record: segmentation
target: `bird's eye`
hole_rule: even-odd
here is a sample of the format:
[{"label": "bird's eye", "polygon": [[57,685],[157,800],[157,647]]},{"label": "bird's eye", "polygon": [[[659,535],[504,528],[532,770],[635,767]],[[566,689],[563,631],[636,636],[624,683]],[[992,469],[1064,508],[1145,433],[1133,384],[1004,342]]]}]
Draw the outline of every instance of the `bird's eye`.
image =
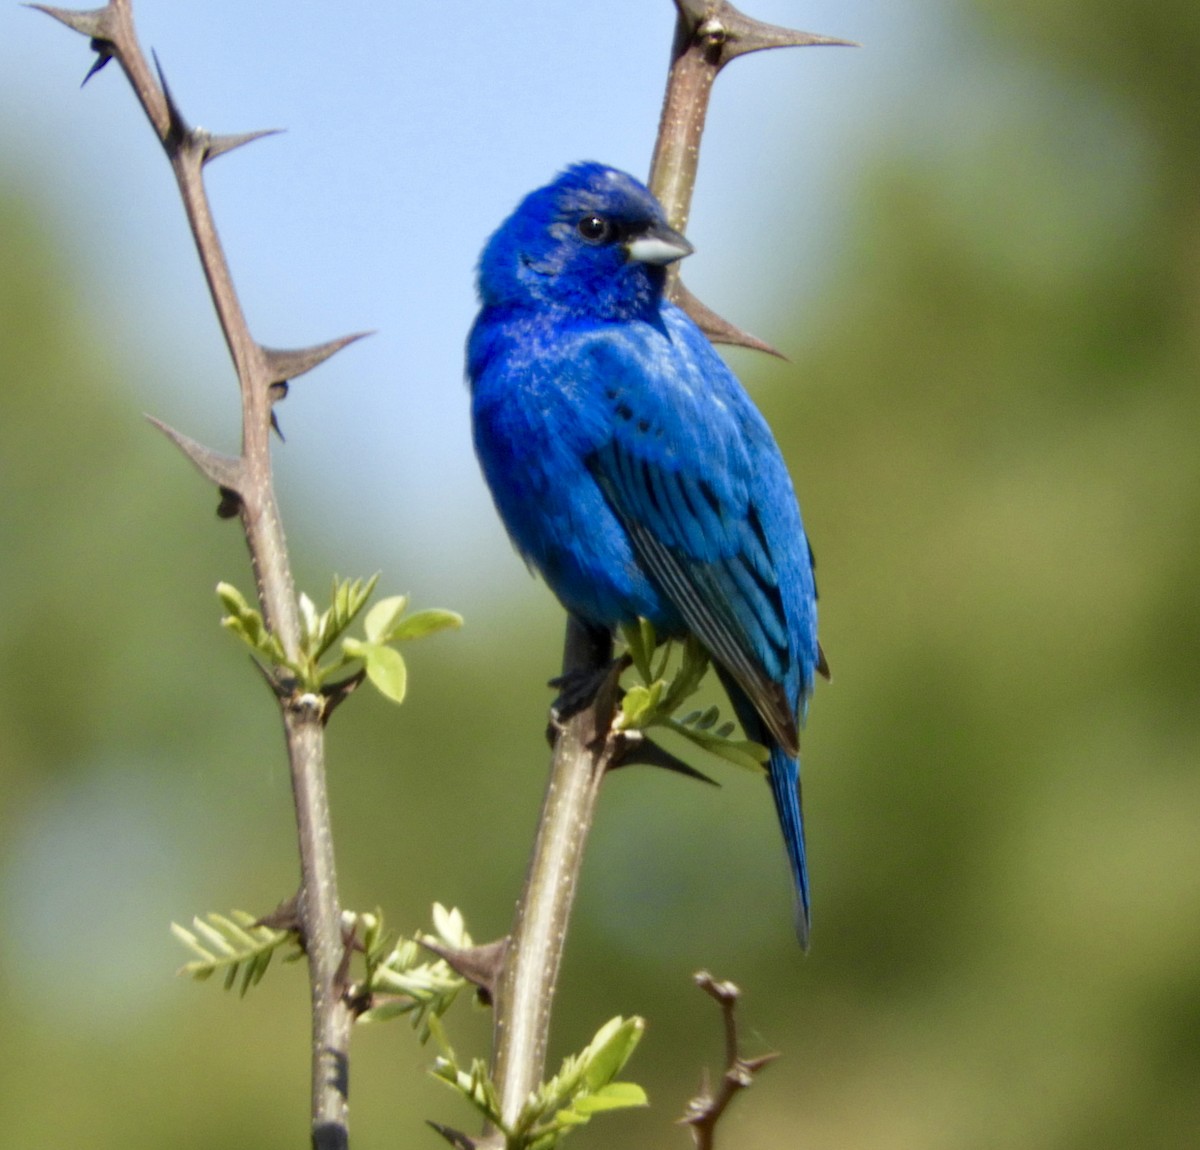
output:
[{"label": "bird's eye", "polygon": [[577,229],[582,238],[590,244],[603,244],[612,238],[614,231],[612,224],[602,216],[596,215],[591,215],[585,217],[578,222]]}]

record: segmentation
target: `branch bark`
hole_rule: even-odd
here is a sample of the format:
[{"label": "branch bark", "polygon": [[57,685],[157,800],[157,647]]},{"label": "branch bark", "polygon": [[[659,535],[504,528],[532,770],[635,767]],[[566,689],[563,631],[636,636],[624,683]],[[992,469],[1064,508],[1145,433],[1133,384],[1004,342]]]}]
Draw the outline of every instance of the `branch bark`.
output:
[{"label": "branch bark", "polygon": [[[203,182],[203,167],[214,158],[267,133],[217,137],[187,125],[158,68],[156,78],[137,40],[130,0],[111,0],[101,9],[78,11],[32,5],[89,38],[98,57],[85,80],[115,59],[131,85],[172,166],[207,283],[239,381],[242,410],[242,448],[239,457],[221,455],[154,421],[221,491],[223,514],[240,516],[249,551],[263,618],[291,660],[298,661],[301,641],[300,618],[284,533],[273,485],[270,449],[273,405],[287,379],[310,369],[355,337],[294,352],[264,348],[251,336],[217,232]],[[345,1000],[345,949],[325,779],[323,728],[328,706],[322,697],[304,693],[277,667],[270,677],[280,704],[293,788],[300,853],[301,885],[295,905],[309,966],[312,1018],[312,1139],[317,1150],[337,1150],[348,1145],[347,1098],[351,1012]]]}]

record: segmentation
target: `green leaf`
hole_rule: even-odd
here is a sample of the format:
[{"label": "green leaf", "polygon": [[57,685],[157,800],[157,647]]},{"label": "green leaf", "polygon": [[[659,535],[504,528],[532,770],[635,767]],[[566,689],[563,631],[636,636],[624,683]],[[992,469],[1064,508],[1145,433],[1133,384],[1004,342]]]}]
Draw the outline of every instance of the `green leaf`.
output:
[{"label": "green leaf", "polygon": [[397,703],[402,703],[406,693],[407,670],[403,657],[394,648],[378,643],[347,638],[342,641],[343,649],[348,659],[358,659],[364,663],[369,681],[386,697]]},{"label": "green leaf", "polygon": [[372,643],[362,644],[363,656],[368,678],[377,689],[387,698],[398,704],[402,703],[406,694],[407,672],[405,661],[399,651],[391,647]]},{"label": "green leaf", "polygon": [[624,1066],[638,1045],[644,1032],[645,1022],[636,1016],[629,1019],[615,1018],[606,1023],[596,1035],[582,1055],[585,1061],[584,1082],[590,1091],[595,1091],[612,1081]]},{"label": "green leaf", "polygon": [[582,1114],[587,1115],[603,1111],[648,1106],[648,1098],[643,1088],[635,1083],[623,1082],[612,1082],[590,1094],[584,1095],[575,1101],[573,1109]]},{"label": "green leaf", "polygon": [[386,598],[376,603],[367,614],[364,621],[364,627],[367,639],[373,643],[380,643],[389,641],[393,629],[406,608],[408,600],[407,595],[398,595]]},{"label": "green leaf", "polygon": [[622,635],[634,666],[644,683],[649,683],[655,678],[651,670],[651,658],[656,645],[654,626],[646,619],[640,617],[635,625],[623,624],[621,629]]},{"label": "green leaf", "polygon": [[[358,1016],[358,1022],[377,1022],[408,1015],[423,1044],[432,1034],[450,1064],[456,1060],[438,1020],[448,1010],[467,983],[443,958],[429,959],[428,952],[414,939],[401,939],[389,948],[382,940],[383,928],[381,915],[358,915],[364,945],[367,970],[365,986],[371,1001],[371,1008]],[[433,915],[436,940],[444,946],[469,949],[473,944],[459,911],[434,904]]]},{"label": "green leaf", "polygon": [[170,929],[180,941],[198,957],[177,972],[201,982],[220,972],[224,974],[225,989],[232,989],[240,981],[240,994],[245,995],[249,988],[261,981],[276,950],[296,936],[290,932],[278,930],[259,924],[255,916],[245,911],[235,910],[228,916],[212,913],[205,919],[193,918],[193,931],[173,922]]},{"label": "green leaf", "polygon": [[751,740],[730,740],[708,732],[684,725],[676,720],[669,720],[666,725],[701,748],[733,764],[758,774],[762,773],[765,765],[769,759],[769,749],[763,745]]},{"label": "green leaf", "polygon": [[713,727],[719,717],[719,710],[717,706],[712,705],[703,712],[695,721],[694,725],[699,730],[707,730]]},{"label": "green leaf", "polygon": [[227,582],[219,582],[216,589],[218,595],[227,612],[235,616],[250,610],[248,603],[237,588]]},{"label": "green leaf", "polygon": [[305,593],[300,593],[298,597],[298,605],[303,633],[304,648],[309,648],[319,640],[322,630],[322,618],[318,614],[312,601]]},{"label": "green leaf", "polygon": [[399,620],[392,628],[388,637],[392,641],[417,639],[441,630],[461,628],[463,621],[462,616],[452,611],[441,609],[425,609]]},{"label": "green leaf", "polygon": [[222,625],[240,638],[253,650],[270,662],[283,665],[287,663],[281,644],[266,627],[261,613],[250,605],[243,595],[230,584],[222,582],[217,585],[217,593],[228,614],[221,621]]},{"label": "green leaf", "polygon": [[665,685],[662,680],[657,680],[648,686],[635,686],[629,689],[622,700],[618,726],[623,729],[639,729],[649,725],[656,720],[656,712],[663,694]]},{"label": "green leaf", "polygon": [[366,579],[341,580],[334,575],[331,598],[331,607],[320,617],[318,630],[314,632],[310,650],[311,657],[318,660],[348,628],[366,604],[379,580],[379,572]]}]

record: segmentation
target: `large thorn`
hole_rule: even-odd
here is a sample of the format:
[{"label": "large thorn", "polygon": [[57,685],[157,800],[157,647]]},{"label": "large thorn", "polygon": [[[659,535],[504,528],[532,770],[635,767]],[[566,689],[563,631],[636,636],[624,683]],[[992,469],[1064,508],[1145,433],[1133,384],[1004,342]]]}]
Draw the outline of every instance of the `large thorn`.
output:
[{"label": "large thorn", "polygon": [[673,301],[691,317],[712,342],[744,347],[764,352],[782,359],[787,358],[771,344],[739,328],[710,309],[691,293],[681,281],[677,281],[672,290]]},{"label": "large thorn", "polygon": [[208,135],[204,148],[203,162],[207,163],[220,156],[257,140],[281,133],[283,129],[267,129],[238,134]]},{"label": "large thorn", "polygon": [[78,11],[62,9],[41,4],[31,3],[23,6],[43,12],[75,31],[93,40],[112,41],[112,4],[98,9]]},{"label": "large thorn", "polygon": [[430,936],[422,935],[417,940],[421,946],[443,959],[454,971],[478,988],[483,1002],[490,1006],[494,1001],[509,941],[508,937],[485,944],[463,949],[445,946]]},{"label": "large thorn", "polygon": [[632,765],[642,765],[661,768],[714,786],[721,786],[716,781],[690,765],[637,730],[619,732],[616,736],[619,742],[609,769],[613,770]]},{"label": "large thorn", "polygon": [[196,144],[195,135],[182,114],[167,83],[164,72],[156,52],[151,52],[168,113],[168,130],[162,141],[170,156],[186,143]]},{"label": "large thorn", "polygon": [[426,1124],[440,1135],[456,1150],[504,1150],[504,1141],[502,1136],[496,1135],[490,1135],[480,1139],[473,1138],[457,1130],[432,1121],[428,1120]]},{"label": "large thorn", "polygon": [[179,432],[152,416],[146,416],[148,421],[170,439],[204,476],[224,491],[238,494],[243,478],[243,464],[241,458],[223,454],[206,447]]},{"label": "large thorn", "polygon": [[765,49],[794,46],[858,46],[854,41],[819,35],[770,24],[748,17],[726,0],[675,0],[676,6],[683,18],[689,22],[693,38],[703,41],[711,62],[719,68],[738,56]]},{"label": "large thorn", "polygon": [[45,13],[78,33],[88,36],[91,41],[91,47],[96,53],[96,57],[81,83],[81,88],[95,75],[102,70],[115,55],[112,5],[104,8],[84,11],[71,11],[39,4],[28,4],[24,6]]},{"label": "large thorn", "polygon": [[348,345],[374,333],[370,332],[359,332],[317,345],[301,349],[282,349],[262,348],[272,384],[280,384],[296,378],[315,368]]}]

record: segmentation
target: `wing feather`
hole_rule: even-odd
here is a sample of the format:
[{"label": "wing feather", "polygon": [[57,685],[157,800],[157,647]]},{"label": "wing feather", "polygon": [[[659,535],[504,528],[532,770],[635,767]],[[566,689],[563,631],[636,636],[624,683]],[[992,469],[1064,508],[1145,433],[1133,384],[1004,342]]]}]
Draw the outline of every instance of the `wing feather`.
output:
[{"label": "wing feather", "polygon": [[732,509],[722,508],[726,515],[698,518],[675,476],[654,461],[634,457],[615,439],[593,457],[592,470],[630,536],[639,559],[662,588],[687,625],[745,690],[778,742],[795,755],[798,745],[796,706],[785,686],[792,656],[783,600],[767,552],[747,558],[738,547],[741,533],[728,527]]}]

